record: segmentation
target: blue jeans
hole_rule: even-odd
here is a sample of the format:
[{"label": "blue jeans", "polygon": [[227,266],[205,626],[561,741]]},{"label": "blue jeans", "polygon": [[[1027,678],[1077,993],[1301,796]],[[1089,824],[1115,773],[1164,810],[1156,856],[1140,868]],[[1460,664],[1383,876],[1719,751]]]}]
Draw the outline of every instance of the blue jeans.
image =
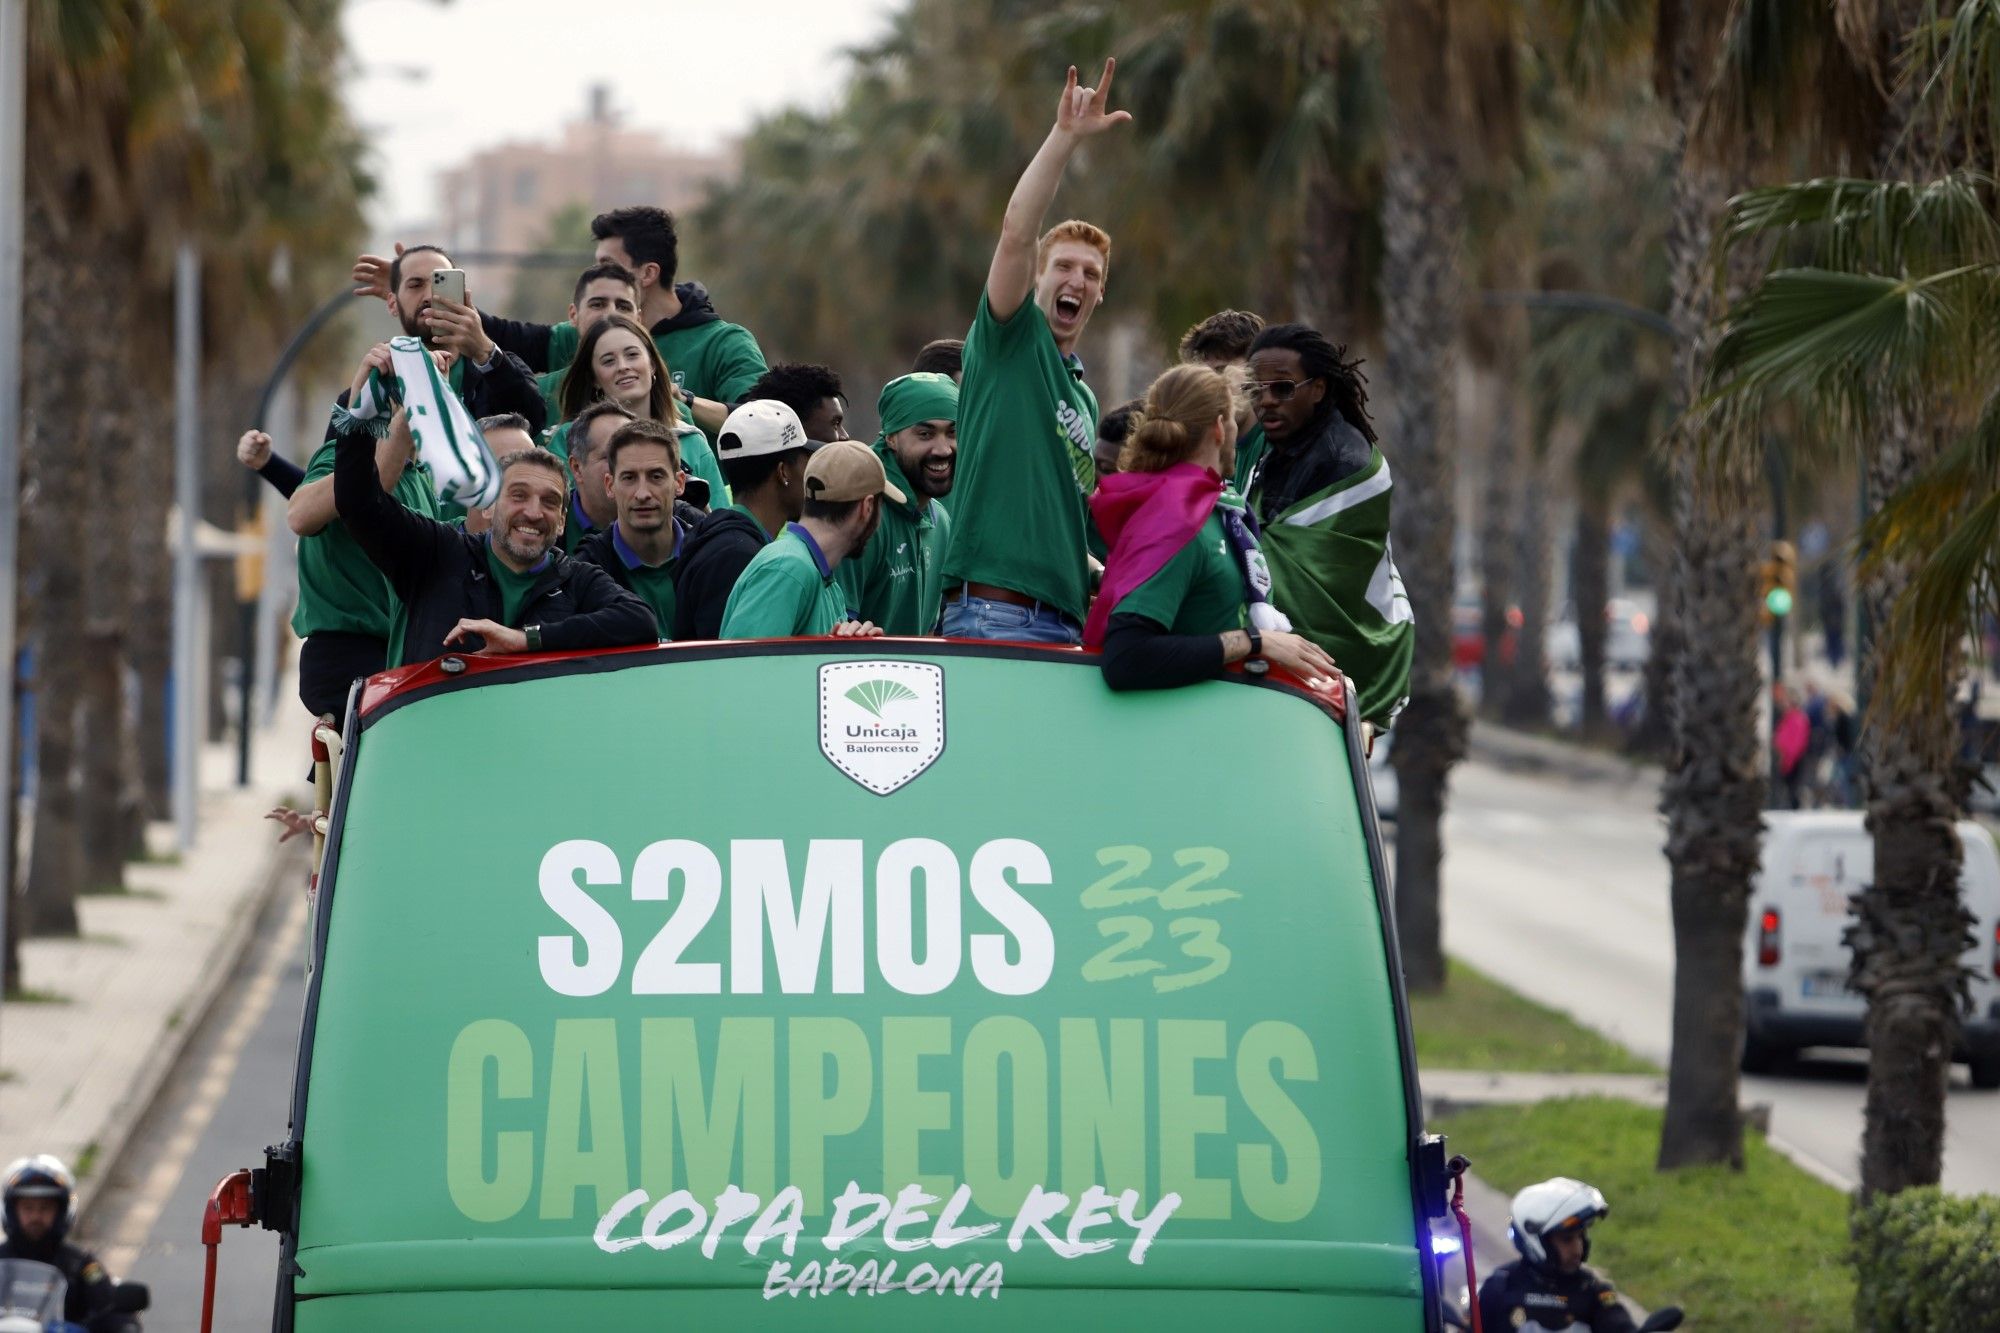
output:
[{"label": "blue jeans", "polygon": [[948,596],[943,608],[942,633],[947,637],[1068,645],[1080,645],[1082,631],[1076,622],[1052,606],[1042,603],[1026,606],[968,596]]}]

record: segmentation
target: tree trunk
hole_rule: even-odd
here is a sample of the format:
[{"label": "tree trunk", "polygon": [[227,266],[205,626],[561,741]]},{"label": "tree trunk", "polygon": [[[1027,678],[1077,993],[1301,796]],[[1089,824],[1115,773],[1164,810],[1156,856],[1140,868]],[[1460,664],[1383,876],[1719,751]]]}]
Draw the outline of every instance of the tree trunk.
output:
[{"label": "tree trunk", "polygon": [[[77,727],[87,661],[85,581],[79,541],[92,527],[88,502],[91,483],[86,366],[91,358],[66,354],[53,338],[29,338],[24,343],[25,448],[28,490],[21,556],[24,581],[33,586],[35,659],[34,692],[37,733],[37,787],[29,866],[21,901],[22,935],[77,935],[76,897],[82,885],[83,857],[77,793]],[[29,226],[28,309],[61,310],[81,328],[102,314],[92,306],[80,256],[65,249],[48,211],[36,206]]]},{"label": "tree trunk", "polygon": [[1587,739],[1602,737],[1609,729],[1605,690],[1607,631],[1603,610],[1609,598],[1610,503],[1606,493],[1587,486],[1578,501],[1573,552],[1571,558],[1573,597],[1579,642],[1579,666],[1581,677],[1580,733]]},{"label": "tree trunk", "polygon": [[[1552,696],[1547,655],[1548,612],[1551,580],[1550,470],[1547,455],[1532,444],[1521,452],[1524,467],[1516,584],[1521,620],[1501,716],[1510,726],[1542,730],[1551,724]],[[1509,394],[1520,397],[1525,385],[1519,378],[1507,386]],[[1514,413],[1519,421],[1528,420],[1524,404]]]},{"label": "tree trunk", "polygon": [[[1682,633],[1671,669],[1672,747],[1662,794],[1676,958],[1668,1095],[1658,1159],[1661,1169],[1722,1161],[1740,1169],[1744,1160],[1738,1066],[1743,1020],[1741,957],[1751,880],[1759,864],[1764,783],[1756,722],[1759,699],[1755,570],[1760,523],[1753,475],[1701,459],[1700,441],[1684,422],[1673,459],[1675,552],[1673,566]],[[1712,344],[1711,230],[1731,189],[1722,172],[1701,163],[1688,149],[1687,134],[1707,63],[1699,56],[1708,35],[1683,22],[1672,54],[1674,103],[1682,142],[1667,243],[1672,275],[1671,317],[1676,333],[1676,387],[1683,409],[1701,381]]]},{"label": "tree trunk", "polygon": [[[1866,1024],[1870,1057],[1863,1135],[1861,1188],[1864,1196],[1940,1182],[1944,1141],[1946,1088],[1966,990],[1959,959],[1972,942],[1973,918],[1963,905],[1959,877],[1962,847],[1954,825],[1963,808],[1966,784],[1957,760],[1957,730],[1948,700],[1962,664],[1954,659],[1928,665],[1941,676],[1940,705],[1891,721],[1889,709],[1906,687],[1896,663],[1873,646],[1859,666],[1873,678],[1874,711],[1863,734],[1862,757],[1868,828],[1874,839],[1874,876],[1850,901],[1855,916],[1848,929],[1854,985],[1869,1001]],[[1869,461],[1870,495],[1879,499],[1893,494],[1935,458],[1937,434],[1924,425],[1905,419],[1886,432]],[[1864,580],[1860,593],[1877,626],[1891,626],[1898,600],[1914,572],[1914,564],[1884,564]]]},{"label": "tree trunk", "polygon": [[1448,85],[1448,20],[1444,0],[1401,0],[1386,11],[1386,66],[1392,71],[1383,204],[1386,380],[1393,397],[1384,444],[1395,463],[1398,485],[1391,529],[1416,623],[1409,703],[1398,720],[1392,758],[1402,790],[1395,879],[1398,927],[1406,979],[1415,991],[1437,991],[1445,982],[1441,930],[1441,822],[1449,771],[1464,752],[1466,721],[1453,679],[1451,637],[1456,480],[1454,352],[1460,325],[1459,249],[1463,231],[1462,184],[1435,93]]}]

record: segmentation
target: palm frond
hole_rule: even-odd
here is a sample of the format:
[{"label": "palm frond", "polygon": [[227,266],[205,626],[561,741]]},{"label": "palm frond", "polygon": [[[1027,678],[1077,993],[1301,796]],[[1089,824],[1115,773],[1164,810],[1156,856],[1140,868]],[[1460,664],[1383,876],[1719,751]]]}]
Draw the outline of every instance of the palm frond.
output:
[{"label": "palm frond", "polygon": [[1964,266],[1919,278],[1801,268],[1772,272],[1730,314],[1710,367],[1706,408],[1756,416],[1775,400],[1790,400],[1808,415],[1841,431],[1863,431],[1899,392],[1914,393],[1918,385],[1934,395],[1983,381],[1992,366],[1980,322],[2000,298],[2000,265],[1991,262]]},{"label": "palm frond", "polygon": [[1929,0],[1925,21],[1913,32],[1910,56],[1912,70],[1921,72],[1922,81],[1917,111],[1946,132],[1938,138],[1949,141],[1968,128],[1982,135],[1989,150],[2000,143],[2000,0],[1958,0],[1949,16],[1940,13],[1940,0]]},{"label": "palm frond", "polygon": [[1961,170],[1927,181],[1883,181],[1849,178],[1821,178],[1748,191],[1730,202],[1719,236],[1725,254],[1753,241],[1777,239],[1777,256],[1790,262],[1850,272],[1932,272],[2000,257],[2000,228],[1987,204],[1997,184],[1984,172]]}]

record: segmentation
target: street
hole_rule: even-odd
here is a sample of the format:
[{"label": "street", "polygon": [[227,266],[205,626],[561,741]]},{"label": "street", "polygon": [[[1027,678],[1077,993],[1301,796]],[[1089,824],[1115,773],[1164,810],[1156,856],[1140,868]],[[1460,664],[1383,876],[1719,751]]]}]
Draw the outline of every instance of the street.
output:
[{"label": "street", "polygon": [[[1672,958],[1666,870],[1652,793],[1640,781],[1583,783],[1471,761],[1454,773],[1447,837],[1445,922],[1449,950],[1510,986],[1554,1006],[1664,1065],[1668,1053]],[[198,1315],[203,1261],[198,1229],[206,1194],[232,1168],[261,1164],[263,1147],[284,1134],[303,985],[305,902],[288,887],[271,903],[225,997],[200,1032],[81,1231],[115,1271],[152,1284],[154,1327],[192,1327]],[[1858,1054],[1810,1059],[1783,1076],[1744,1078],[1745,1100],[1772,1104],[1772,1133],[1836,1178],[1851,1181],[1856,1174],[1865,1067]],[[2000,1095],[1971,1091],[1959,1070],[1951,1093],[1945,1184],[1956,1191],[2000,1189]],[[270,1232],[230,1229],[221,1248],[217,1330],[267,1329],[278,1248]]]},{"label": "street", "polygon": [[[1473,760],[1452,774],[1445,842],[1444,928],[1447,950],[1511,987],[1567,1013],[1665,1067],[1670,1042],[1673,958],[1668,879],[1656,793],[1642,782],[1583,782],[1511,772]],[[1744,1077],[1743,1099],[1772,1105],[1771,1134],[1846,1183],[1857,1179],[1866,1063],[1860,1053],[1821,1052],[1780,1075]],[[1971,1090],[1961,1065],[1955,1068],[1948,1106],[1944,1185],[1955,1192],[2000,1190],[2000,1094]]]},{"label": "street", "polygon": [[[285,1137],[294,1057],[304,993],[305,898],[295,885],[286,885],[270,904],[227,992],[210,1015],[92,1211],[80,1224],[81,1242],[96,1250],[114,1273],[149,1283],[153,1308],[144,1319],[152,1329],[193,1329],[199,1320],[204,1259],[199,1230],[207,1197],[218,1181],[235,1168],[262,1165],[264,1147]],[[276,1234],[256,1229],[227,1228],[220,1252],[214,1329],[219,1333],[249,1333],[270,1328],[278,1249]]]}]

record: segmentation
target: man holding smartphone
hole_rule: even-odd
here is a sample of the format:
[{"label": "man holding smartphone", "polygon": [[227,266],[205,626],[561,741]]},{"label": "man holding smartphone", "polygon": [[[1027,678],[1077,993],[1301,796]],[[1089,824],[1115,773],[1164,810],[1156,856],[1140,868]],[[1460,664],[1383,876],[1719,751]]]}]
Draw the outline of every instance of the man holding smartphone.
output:
[{"label": "man holding smartphone", "polygon": [[529,367],[519,358],[503,351],[482,331],[479,311],[469,303],[462,270],[456,269],[442,248],[427,244],[409,248],[390,265],[388,304],[405,334],[419,338],[426,347],[450,354],[447,379],[473,418],[514,412],[526,418],[537,436],[548,423],[547,412]]}]

